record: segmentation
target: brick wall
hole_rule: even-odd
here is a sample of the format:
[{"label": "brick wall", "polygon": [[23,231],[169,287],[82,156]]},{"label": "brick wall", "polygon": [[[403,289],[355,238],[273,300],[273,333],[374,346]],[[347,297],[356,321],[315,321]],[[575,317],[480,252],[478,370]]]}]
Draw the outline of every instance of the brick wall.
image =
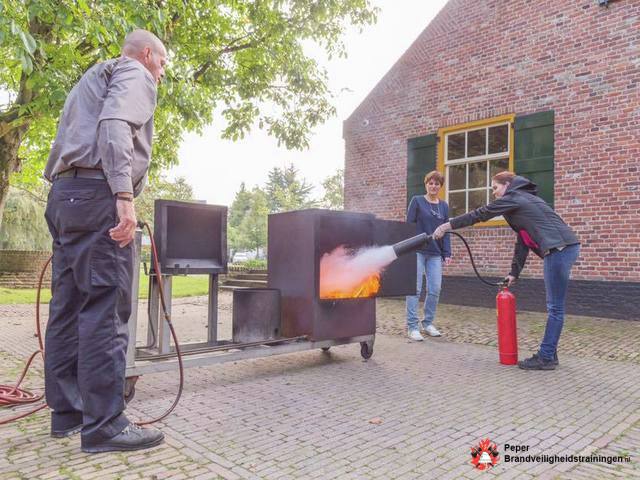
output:
[{"label": "brick wall", "polygon": [[[50,256],[52,252],[42,251],[26,251],[0,250],[0,286],[10,288],[36,288],[42,268]],[[51,280],[51,269],[49,266],[42,283],[48,288]]]},{"label": "brick wall", "polygon": [[[373,213],[386,219],[403,219],[406,207],[407,138],[436,133],[438,128],[510,113],[519,115],[548,110],[555,110],[555,209],[577,232],[582,242],[582,255],[574,270],[574,279],[634,282],[640,281],[640,182],[638,175],[640,149],[640,2],[627,0],[611,3],[608,9],[599,7],[595,0],[560,2],[553,0],[451,0],[344,124],[345,149],[345,209]],[[489,273],[505,274],[509,269],[515,237],[508,227],[466,229],[479,264]],[[459,241],[454,239],[454,255],[459,259],[448,271],[451,275],[472,273]],[[522,276],[541,277],[541,261],[532,255]]]}]

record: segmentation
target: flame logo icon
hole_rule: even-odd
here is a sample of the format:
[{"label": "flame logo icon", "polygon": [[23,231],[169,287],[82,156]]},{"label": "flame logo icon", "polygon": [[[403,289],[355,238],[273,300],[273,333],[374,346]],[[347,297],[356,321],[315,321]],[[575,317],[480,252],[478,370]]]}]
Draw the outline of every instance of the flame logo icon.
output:
[{"label": "flame logo icon", "polygon": [[474,467],[480,470],[487,470],[496,465],[499,461],[499,454],[497,445],[487,438],[478,442],[478,445],[471,448],[471,454],[472,458],[471,462]]}]

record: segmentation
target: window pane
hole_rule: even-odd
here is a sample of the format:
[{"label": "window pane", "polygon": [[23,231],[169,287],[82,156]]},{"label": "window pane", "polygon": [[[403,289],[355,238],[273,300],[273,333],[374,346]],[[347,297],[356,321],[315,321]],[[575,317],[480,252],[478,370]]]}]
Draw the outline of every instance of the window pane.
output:
[{"label": "window pane", "polygon": [[464,145],[465,139],[465,133],[460,133],[458,134],[451,134],[447,136],[448,146],[448,160],[464,158],[465,154],[465,149]]},{"label": "window pane", "polygon": [[474,163],[469,163],[469,188],[478,188],[487,186],[486,182],[487,162],[478,162]]},{"label": "window pane", "polygon": [[485,138],[486,133],[486,129],[477,130],[467,132],[468,138],[468,145],[467,156],[470,157],[474,156],[483,155],[486,153],[486,142]]},{"label": "window pane", "polygon": [[482,189],[484,190],[472,191],[469,192],[469,211],[470,211],[481,206],[486,205],[486,190]]},{"label": "window pane", "polygon": [[508,148],[508,125],[501,125],[503,126],[489,127],[489,154],[507,152]]},{"label": "window pane", "polygon": [[449,216],[452,217],[466,213],[466,192],[458,192],[454,193],[449,193],[449,208],[450,212]]},{"label": "window pane", "polygon": [[449,190],[458,190],[466,188],[466,165],[462,164],[463,165],[455,165],[449,167]]},{"label": "window pane", "polygon": [[491,178],[496,174],[502,171],[508,170],[509,164],[509,159],[507,158],[503,158],[505,159],[494,160],[490,162],[490,178]]}]

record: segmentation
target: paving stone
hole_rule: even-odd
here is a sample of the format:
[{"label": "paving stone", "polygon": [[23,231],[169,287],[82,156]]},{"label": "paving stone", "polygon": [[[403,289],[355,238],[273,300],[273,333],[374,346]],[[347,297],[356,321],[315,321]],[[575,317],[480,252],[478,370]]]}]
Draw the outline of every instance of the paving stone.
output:
[{"label": "paving stone", "polygon": [[[152,451],[117,454],[86,455],[79,451],[79,437],[56,442],[48,436],[49,415],[43,411],[24,421],[4,427],[0,445],[0,478],[114,478],[127,475],[132,478],[181,479],[206,478],[279,480],[296,479],[479,478],[471,465],[470,448],[486,437],[497,443],[502,457],[505,443],[529,445],[532,454],[629,456],[631,463],[498,464],[487,474],[499,478],[640,478],[640,416],[636,412],[640,399],[640,356],[634,355],[640,343],[640,322],[605,322],[601,326],[593,319],[563,333],[560,368],[552,372],[525,372],[498,364],[495,345],[495,311],[442,306],[437,322],[445,337],[408,344],[404,338],[404,302],[388,299],[378,301],[378,334],[373,358],[362,363],[357,344],[332,348],[329,355],[311,351],[188,370],[183,398],[175,412],[160,424],[167,442]],[[5,378],[20,365],[33,342],[30,306],[0,306],[0,319],[8,318],[7,327],[0,330],[0,377]],[[133,418],[144,418],[163,412],[175,392],[175,372],[143,375],[127,413]],[[202,299],[176,301],[186,316],[174,319],[184,342],[198,340],[196,331],[206,323],[206,305]],[[535,347],[534,336],[539,335],[543,317],[526,314],[519,317],[523,350]],[[620,351],[612,362],[591,354],[596,344],[599,352]],[[29,387],[42,386],[42,371],[37,368],[29,378]],[[229,310],[222,309],[222,332],[229,332]],[[229,307],[231,296],[221,293],[221,306]],[[584,319],[568,318],[567,324],[575,326]],[[471,320],[477,336],[466,333]],[[382,419],[380,424],[368,423],[374,417]]]}]

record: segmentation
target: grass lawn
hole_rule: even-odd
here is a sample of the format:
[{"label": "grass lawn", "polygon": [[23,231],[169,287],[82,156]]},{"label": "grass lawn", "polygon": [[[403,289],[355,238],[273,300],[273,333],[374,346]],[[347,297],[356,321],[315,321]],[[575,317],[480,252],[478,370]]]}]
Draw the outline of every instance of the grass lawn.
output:
[{"label": "grass lawn", "polygon": [[[208,289],[209,275],[193,275],[191,276],[174,276],[172,282],[172,298],[207,295]],[[36,302],[36,289],[9,289],[0,287],[0,304],[32,304]],[[139,298],[146,299],[148,291],[148,277],[141,271],[140,282]],[[50,289],[43,289],[41,293],[41,302],[48,303],[51,297]]]}]

